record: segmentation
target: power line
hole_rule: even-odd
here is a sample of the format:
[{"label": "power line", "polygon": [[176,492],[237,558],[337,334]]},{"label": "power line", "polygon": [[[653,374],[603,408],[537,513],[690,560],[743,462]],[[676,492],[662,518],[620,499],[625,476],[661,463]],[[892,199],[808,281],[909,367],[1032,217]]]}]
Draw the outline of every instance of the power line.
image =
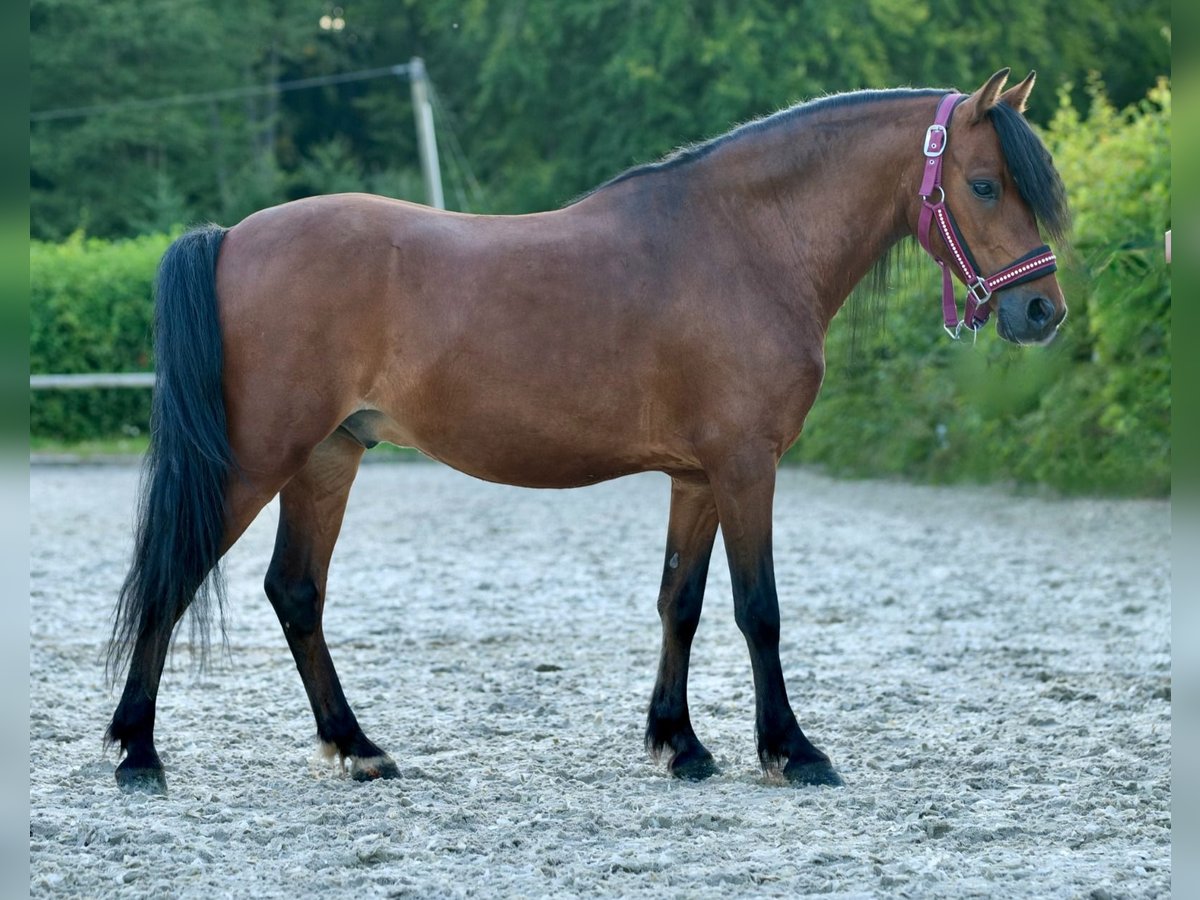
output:
[{"label": "power line", "polygon": [[411,73],[409,64],[399,64],[392,66],[243,87],[149,99],[38,111],[30,114],[30,121],[43,121],[85,117],[98,114],[130,110],[152,109],[172,106],[225,101],[273,93],[299,90],[328,85],[366,80],[386,76],[407,76]]},{"label": "power line", "polygon": [[460,185],[457,190],[462,211],[472,211],[461,186],[464,182],[473,197],[475,209],[480,209],[484,204],[484,192],[476,178],[458,139],[455,126],[455,116],[443,104],[435,85],[430,81],[430,95],[433,106],[442,122],[441,133],[446,139],[445,144],[449,152],[449,157],[460,171]]}]

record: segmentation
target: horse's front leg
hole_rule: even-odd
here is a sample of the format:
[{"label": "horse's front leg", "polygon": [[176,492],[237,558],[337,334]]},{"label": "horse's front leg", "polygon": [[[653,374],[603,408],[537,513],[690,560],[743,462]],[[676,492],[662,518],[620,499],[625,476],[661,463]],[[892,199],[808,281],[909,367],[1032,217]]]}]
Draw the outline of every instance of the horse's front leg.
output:
[{"label": "horse's front leg", "polygon": [[794,783],[838,785],[843,783],[826,754],[817,749],[801,731],[787,697],[779,654],[780,620],[772,557],[772,512],[777,460],[770,452],[733,457],[712,474],[712,482],[731,573],[736,621],[747,642],[755,684],[758,751],[765,771],[782,769],[784,776]]},{"label": "horse's front leg", "polygon": [[691,644],[699,622],[712,547],[717,526],[717,516],[712,491],[706,480],[684,480],[677,478],[673,480],[666,552],[658,608],[662,624],[662,647],[657,677],[649,708],[645,740],[647,748],[655,757],[669,753],[669,769],[677,777],[694,780],[707,778],[718,771],[711,754],[697,738],[690,721],[687,697],[687,683]]}]

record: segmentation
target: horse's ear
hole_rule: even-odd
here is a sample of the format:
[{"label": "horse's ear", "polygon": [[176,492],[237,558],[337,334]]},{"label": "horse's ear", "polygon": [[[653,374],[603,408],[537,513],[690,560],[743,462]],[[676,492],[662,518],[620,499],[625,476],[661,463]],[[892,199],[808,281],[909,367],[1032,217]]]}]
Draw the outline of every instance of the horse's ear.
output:
[{"label": "horse's ear", "polygon": [[1027,76],[1019,83],[1006,91],[999,97],[1000,101],[1008,105],[1017,111],[1023,113],[1026,108],[1027,101],[1036,80],[1036,71],[1031,70]]},{"label": "horse's ear", "polygon": [[986,83],[973,94],[963,103],[964,111],[968,113],[969,121],[973,124],[982,121],[988,112],[1000,99],[1001,93],[1011,70],[1007,68],[1003,68],[990,77]]}]

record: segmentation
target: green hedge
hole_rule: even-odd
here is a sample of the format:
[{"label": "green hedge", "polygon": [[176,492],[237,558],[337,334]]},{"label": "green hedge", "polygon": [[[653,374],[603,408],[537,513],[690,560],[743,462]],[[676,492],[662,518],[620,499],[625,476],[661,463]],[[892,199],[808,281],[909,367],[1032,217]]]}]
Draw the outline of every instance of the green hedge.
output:
[{"label": "green hedge", "polygon": [[[60,244],[31,243],[30,256],[31,319],[30,368],[33,373],[131,372],[151,370],[152,285],[157,263],[173,236],[155,235],[114,242],[75,236]],[[31,391],[30,428],[33,437],[67,440],[135,435],[145,431],[148,422],[150,391],[142,389]]]},{"label": "green hedge", "polygon": [[930,481],[998,481],[1045,485],[1059,491],[1161,496],[1170,491],[1170,278],[1163,254],[1163,231],[1170,226],[1170,88],[1164,82],[1138,107],[1118,113],[1094,84],[1091,107],[1083,117],[1064,100],[1044,137],[1067,187],[1074,215],[1073,247],[1061,254],[1059,279],[1068,299],[1069,317],[1056,341],[1046,348],[1018,348],[1000,341],[990,324],[976,343],[950,341],[941,329],[938,270],[922,253],[909,256],[902,268],[920,273],[920,283],[899,286],[889,300],[885,327],[866,336],[842,319],[870,319],[870,310],[850,307],[840,314],[829,335],[827,381],[792,456],[844,475],[894,475]]},{"label": "green hedge", "polygon": [[[923,254],[913,254],[898,267],[912,279],[894,290],[883,327],[872,329],[873,312],[854,299],[830,329],[826,384],[791,458],[820,464],[841,475],[899,476],[930,481],[973,480],[1045,485],[1060,491],[1163,496],[1170,490],[1170,280],[1162,258],[1162,232],[1170,223],[1170,89],[1164,83],[1136,108],[1118,113],[1094,85],[1092,107],[1082,116],[1065,101],[1044,136],[1067,186],[1075,216],[1074,247],[1064,252],[1059,274],[1071,312],[1058,340],[1047,348],[1017,348],[998,339],[990,325],[976,343],[950,341],[941,329],[938,270]],[[157,260],[172,238],[156,235],[112,243],[75,237],[60,245],[34,243],[31,248],[32,327],[30,368],[35,372],[136,371],[150,369],[151,284]],[[72,440],[136,433],[146,427],[149,396],[145,390],[42,392],[31,398],[31,431],[34,436]],[[844,321],[858,315],[861,328]]]}]

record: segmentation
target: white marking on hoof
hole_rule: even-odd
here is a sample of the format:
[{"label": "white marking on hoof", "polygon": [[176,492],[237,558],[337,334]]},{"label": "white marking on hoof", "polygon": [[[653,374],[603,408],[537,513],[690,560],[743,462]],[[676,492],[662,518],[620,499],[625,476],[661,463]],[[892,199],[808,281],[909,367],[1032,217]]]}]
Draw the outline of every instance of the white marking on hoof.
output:
[{"label": "white marking on hoof", "polygon": [[343,775],[346,770],[346,759],[341,753],[336,744],[318,740],[316,753],[312,759],[312,764],[318,768],[327,768],[333,770],[339,770]]},{"label": "white marking on hoof", "polygon": [[348,775],[357,780],[370,780],[383,777],[388,773],[395,775],[396,767],[390,756],[386,754],[365,757],[347,756],[340,751],[336,744],[318,740],[317,751],[311,761],[314,767],[325,767],[334,771],[343,776]]}]

